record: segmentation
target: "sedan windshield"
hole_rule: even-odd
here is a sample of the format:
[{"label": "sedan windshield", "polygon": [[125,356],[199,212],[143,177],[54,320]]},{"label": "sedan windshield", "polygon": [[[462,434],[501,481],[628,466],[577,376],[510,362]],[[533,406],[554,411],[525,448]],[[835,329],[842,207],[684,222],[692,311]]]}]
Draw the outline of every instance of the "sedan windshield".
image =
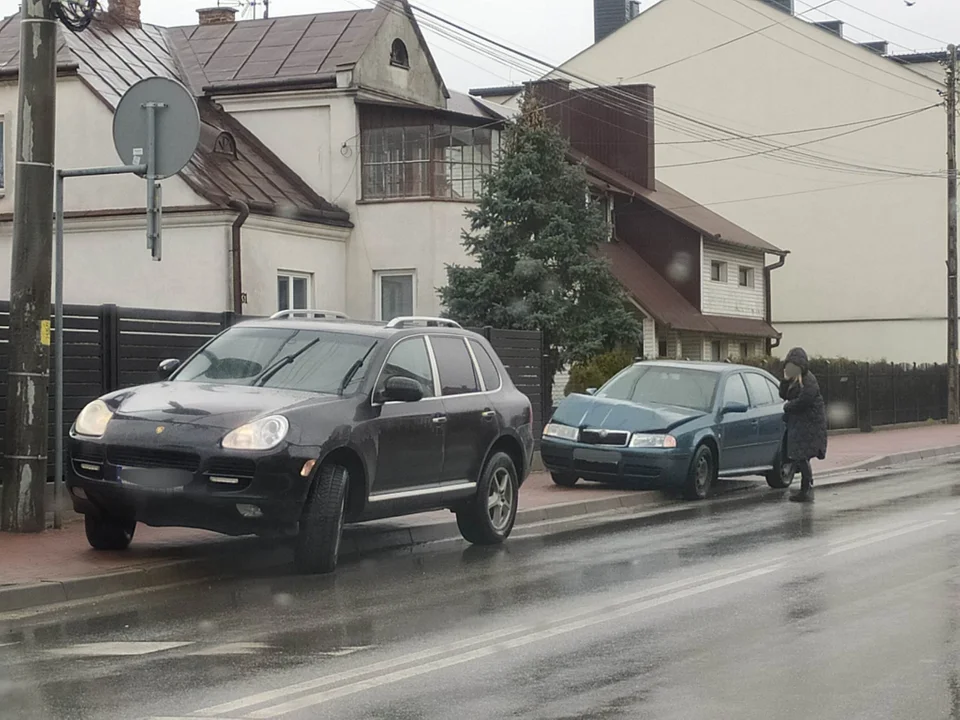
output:
[{"label": "sedan windshield", "polygon": [[193,382],[270,387],[328,394],[343,394],[355,390],[365,376],[371,352],[377,341],[373,338],[345,333],[280,328],[239,327],[230,330],[215,339],[182,367],[172,379],[176,382]]},{"label": "sedan windshield", "polygon": [[596,395],[600,397],[626,401],[647,405],[663,405],[708,411],[712,408],[719,375],[715,373],[691,368],[677,368],[642,364],[627,368],[608,382]]}]

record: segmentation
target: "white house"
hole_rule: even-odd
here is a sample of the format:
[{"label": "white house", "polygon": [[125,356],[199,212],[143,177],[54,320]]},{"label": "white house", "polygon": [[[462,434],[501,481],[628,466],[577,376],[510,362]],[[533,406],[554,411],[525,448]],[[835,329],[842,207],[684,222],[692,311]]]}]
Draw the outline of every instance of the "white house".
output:
[{"label": "white house", "polygon": [[945,120],[940,92],[945,89],[934,56],[885,57],[881,44],[862,46],[843,39],[841,26],[814,25],[793,13],[792,0],[662,0],[629,21],[630,7],[624,0],[594,0],[599,4],[618,3],[623,21],[620,28],[564,64],[554,76],[571,79],[575,87],[645,83],[656,85],[657,179],[753,233],[792,251],[773,288],[773,323],[783,334],[783,345],[803,345],[813,354],[868,359],[944,362],[946,344],[946,255]]},{"label": "white house", "polygon": [[[436,288],[446,283],[445,264],[465,261],[460,242],[464,211],[479,189],[479,174],[491,168],[502,118],[478,100],[448,92],[409,8],[402,0],[383,0],[376,9],[238,22],[231,8],[200,10],[198,26],[165,29],[140,22],[139,0],[113,0],[84,33],[62,32],[58,82],[57,163],[63,168],[117,165],[111,134],[112,112],[123,93],[140,79],[158,74],[180,80],[197,96],[203,125],[201,148],[184,172],[164,182],[163,261],[154,263],[145,248],[144,183],[133,176],[68,180],[66,196],[65,297],[71,303],[268,314],[286,308],[320,307],[363,318],[439,312]],[[19,18],[13,15],[0,25],[0,103],[3,160],[15,153]],[[14,176],[7,172],[0,205],[0,279],[0,298],[8,295]]]}]

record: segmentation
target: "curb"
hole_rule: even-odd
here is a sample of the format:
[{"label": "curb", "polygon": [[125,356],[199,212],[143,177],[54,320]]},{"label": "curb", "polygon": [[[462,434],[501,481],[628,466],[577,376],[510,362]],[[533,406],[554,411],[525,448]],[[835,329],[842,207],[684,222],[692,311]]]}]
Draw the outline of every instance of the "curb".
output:
[{"label": "curb", "polygon": [[[0,614],[24,611],[67,602],[92,599],[117,593],[149,589],[186,582],[227,577],[241,570],[246,573],[263,571],[290,564],[289,550],[281,544],[270,545],[257,538],[242,538],[230,543],[223,551],[201,559],[174,561],[91,576],[10,586],[0,586]],[[645,517],[694,509],[658,494],[638,492],[633,494],[565,503],[517,511],[517,530],[551,521],[566,520],[641,508]],[[375,553],[458,539],[461,535],[455,521],[449,521],[383,531],[366,530],[364,525],[354,526],[342,545],[341,558],[352,559]],[[920,461],[960,454],[960,445],[880,456],[856,464],[819,473],[817,477],[836,480],[820,484],[829,487],[852,485],[883,478],[886,474],[869,474],[874,471]],[[841,475],[861,473],[846,480],[838,480]],[[249,552],[237,551],[248,546]]]}]

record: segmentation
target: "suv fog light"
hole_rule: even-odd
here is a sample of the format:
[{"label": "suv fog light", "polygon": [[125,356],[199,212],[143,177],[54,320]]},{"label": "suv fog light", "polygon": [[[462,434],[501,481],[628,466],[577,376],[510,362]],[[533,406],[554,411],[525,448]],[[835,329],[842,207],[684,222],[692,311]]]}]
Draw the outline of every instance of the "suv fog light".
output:
[{"label": "suv fog light", "polygon": [[85,492],[82,488],[71,488],[71,491],[74,496],[80,499],[85,500],[88,498]]},{"label": "suv fog light", "polygon": [[237,510],[244,518],[259,518],[263,516],[262,510],[258,507],[254,505],[244,504],[237,504]]}]

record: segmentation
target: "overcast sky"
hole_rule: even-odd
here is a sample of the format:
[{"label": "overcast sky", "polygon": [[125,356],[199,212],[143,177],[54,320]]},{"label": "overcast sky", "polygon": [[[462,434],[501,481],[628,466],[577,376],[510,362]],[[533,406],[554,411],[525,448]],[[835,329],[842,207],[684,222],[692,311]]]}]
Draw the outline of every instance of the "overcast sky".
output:
[{"label": "overcast sky", "polygon": [[[593,0],[413,0],[413,4],[434,12],[489,37],[553,63],[559,63],[591,44],[593,37],[592,16]],[[899,53],[940,49],[951,41],[960,43],[960,0],[908,0],[915,3],[909,7],[906,0],[832,0],[820,11],[809,12],[805,17],[812,20],[840,19],[845,22],[845,36],[856,41],[884,39],[891,43],[891,52]],[[498,60],[424,28],[449,88],[465,90],[473,87],[516,83],[528,78],[532,73]],[[217,0],[142,0],[143,20],[162,25],[192,24],[196,22],[196,9],[216,4]],[[274,16],[372,7],[374,0],[270,0],[270,13]],[[17,11],[20,0],[0,0],[0,13],[5,16]],[[824,0],[795,0],[798,14],[809,10]],[[647,9],[659,0],[645,0],[640,7]],[[262,15],[262,0],[258,0],[257,16]],[[511,58],[512,63],[524,63]]]}]

